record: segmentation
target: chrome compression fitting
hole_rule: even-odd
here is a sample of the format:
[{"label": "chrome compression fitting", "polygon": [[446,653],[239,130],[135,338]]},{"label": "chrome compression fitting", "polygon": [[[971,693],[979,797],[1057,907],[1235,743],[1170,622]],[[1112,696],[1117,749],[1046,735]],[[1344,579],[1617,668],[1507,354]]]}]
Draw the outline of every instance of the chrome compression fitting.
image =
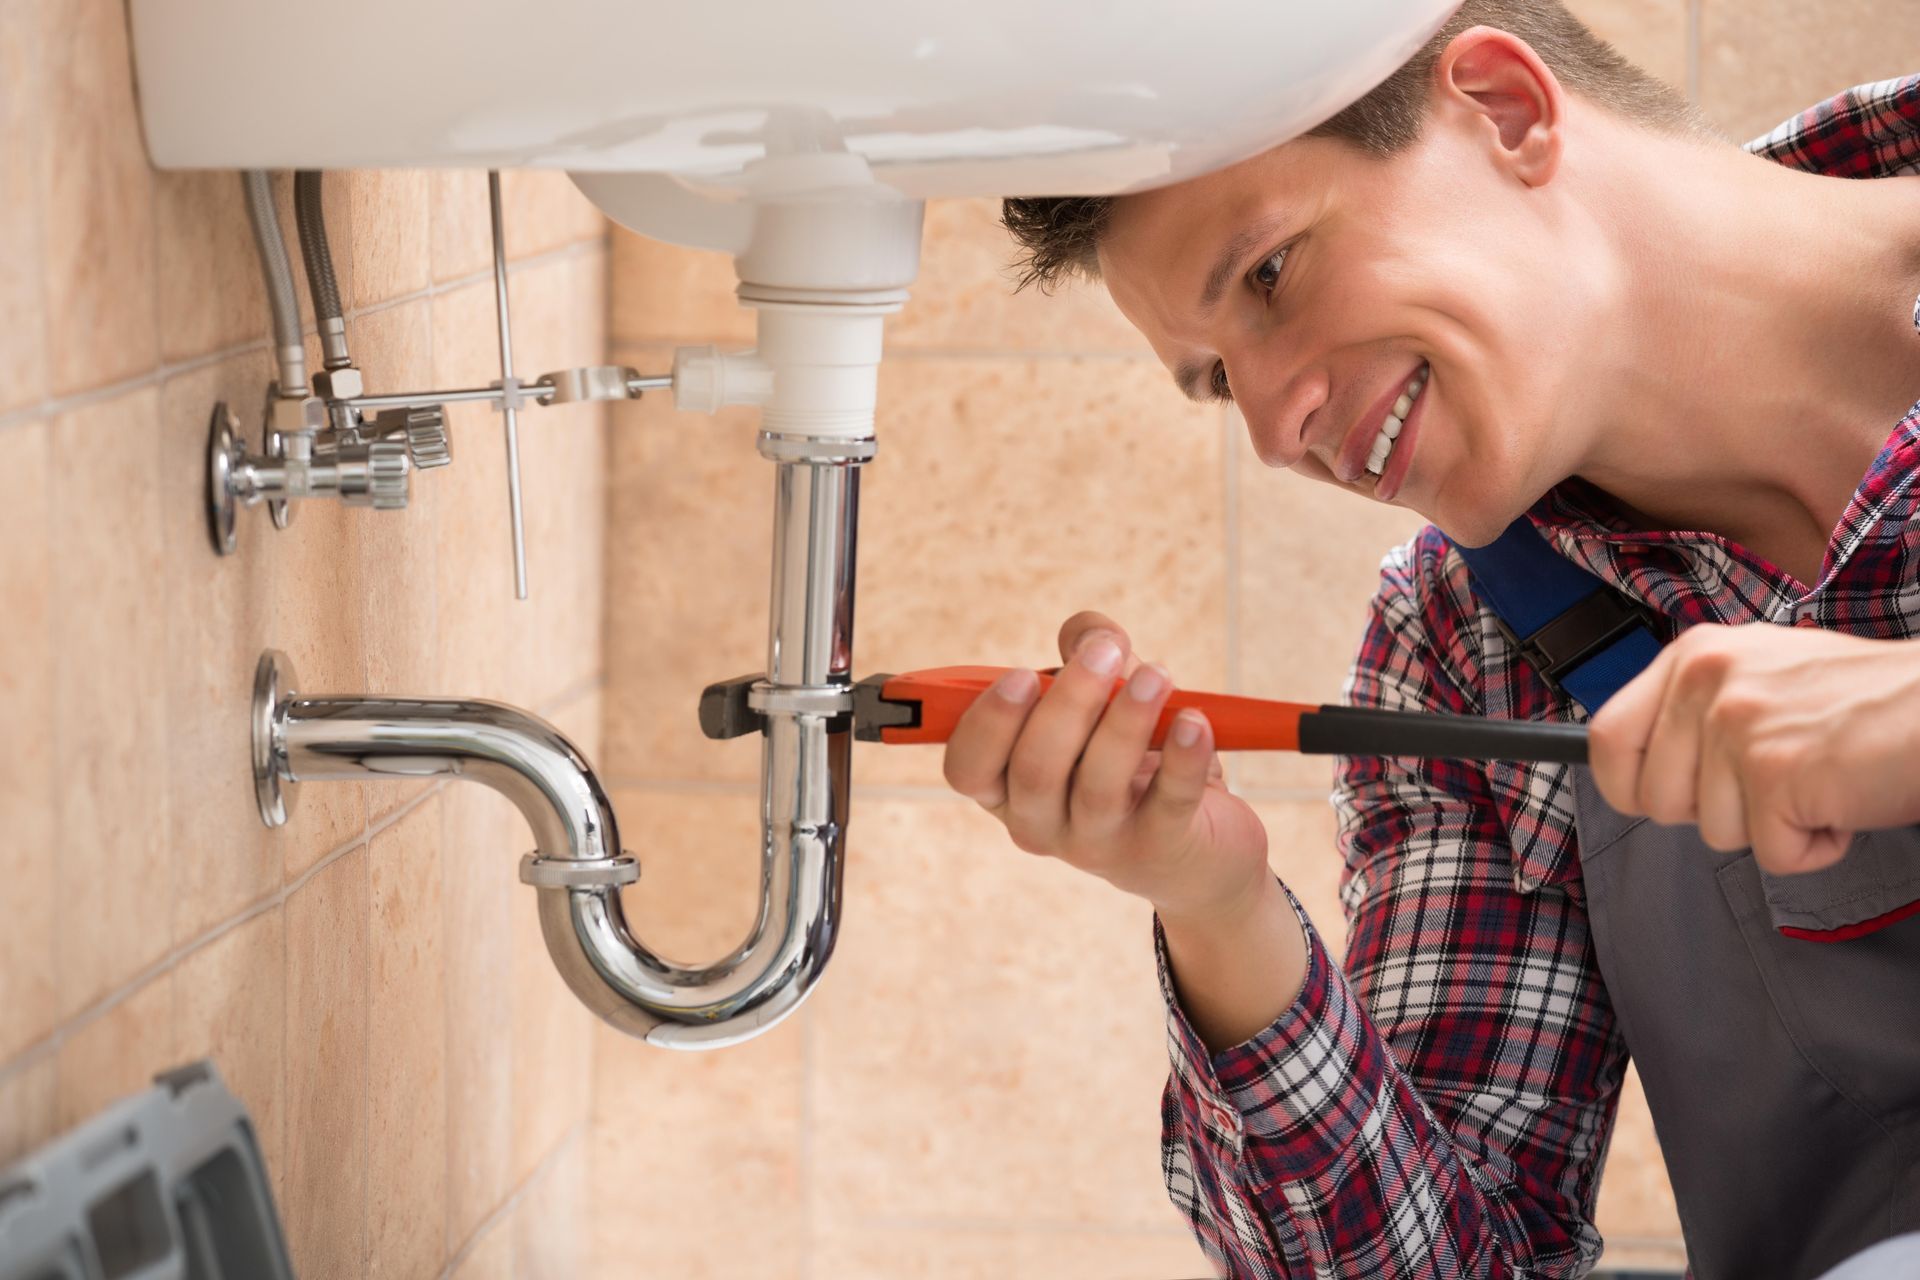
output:
[{"label": "chrome compression fitting", "polygon": [[304,171],[295,177],[296,219],[324,363],[308,380],[290,257],[278,223],[268,174],[254,170],[242,175],[273,317],[278,378],[269,388],[261,418],[261,451],[252,452],[240,421],[224,400],[214,405],[208,429],[206,501],[211,539],[221,556],[236,550],[238,508],[266,502],[276,527],[288,527],[298,499],[333,498],[349,505],[396,511],[408,506],[413,473],[453,462],[445,405],[486,402],[505,416],[516,595],[527,596],[517,456],[518,412],[527,408],[580,402],[631,400],[674,384],[672,376],[647,376],[625,366],[592,365],[556,370],[528,380],[513,375],[503,224],[497,171],[488,180],[502,377],[487,387],[370,394],[352,360],[322,212],[322,173]]},{"label": "chrome compression fitting", "polygon": [[[408,504],[411,471],[445,465],[452,461],[443,415],[437,407],[392,410],[348,433],[333,428],[284,432],[268,427],[264,453],[249,454],[237,420],[224,401],[216,403],[209,428],[208,463],[208,510],[211,536],[221,555],[235,550],[237,506],[268,500],[277,526],[285,528],[291,517],[291,499],[332,496],[349,505],[383,510],[402,509]],[[268,420],[287,399],[280,399],[269,403]]]}]

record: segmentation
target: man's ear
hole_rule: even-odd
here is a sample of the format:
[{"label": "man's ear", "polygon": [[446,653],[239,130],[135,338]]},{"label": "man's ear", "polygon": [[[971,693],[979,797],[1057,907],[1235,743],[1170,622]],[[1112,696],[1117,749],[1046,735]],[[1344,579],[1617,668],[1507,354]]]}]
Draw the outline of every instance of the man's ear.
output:
[{"label": "man's ear", "polygon": [[1556,173],[1563,143],[1564,91],[1553,73],[1524,40],[1494,27],[1476,26],[1457,35],[1442,52],[1435,69],[1432,109],[1472,124],[1484,120],[1496,145],[1496,158],[1527,186],[1545,185]]}]

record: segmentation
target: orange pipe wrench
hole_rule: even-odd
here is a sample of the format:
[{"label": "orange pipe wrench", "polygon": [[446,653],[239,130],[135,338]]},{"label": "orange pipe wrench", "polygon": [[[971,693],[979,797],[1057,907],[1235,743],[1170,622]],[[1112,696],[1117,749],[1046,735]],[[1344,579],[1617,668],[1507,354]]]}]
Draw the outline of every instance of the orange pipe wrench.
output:
[{"label": "orange pipe wrench", "polygon": [[[1150,747],[1160,748],[1172,719],[1181,709],[1194,708],[1208,716],[1217,750],[1280,750],[1306,753],[1582,763],[1588,759],[1586,726],[1288,702],[1175,689],[1169,696],[1151,735]],[[1011,667],[952,666],[905,673],[872,675],[854,685],[853,728],[857,739],[888,744],[934,744],[946,742],[967,708]],[[1059,667],[1038,672],[1042,694],[1051,686]],[[1115,677],[1109,700],[1125,686],[1124,678]]]}]

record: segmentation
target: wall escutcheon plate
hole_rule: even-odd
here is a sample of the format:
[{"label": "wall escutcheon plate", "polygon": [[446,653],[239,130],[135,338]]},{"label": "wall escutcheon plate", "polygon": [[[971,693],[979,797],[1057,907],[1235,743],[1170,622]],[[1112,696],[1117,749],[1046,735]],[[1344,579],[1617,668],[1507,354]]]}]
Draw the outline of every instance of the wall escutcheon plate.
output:
[{"label": "wall escutcheon plate", "polygon": [[263,823],[269,827],[279,827],[287,822],[294,798],[292,786],[283,786],[281,766],[283,762],[275,740],[274,722],[279,706],[297,696],[294,687],[296,680],[289,659],[281,651],[269,649],[263,652],[256,669],[250,721],[252,734],[252,768],[258,808]]},{"label": "wall escutcheon plate", "polygon": [[[240,505],[251,505],[260,499],[252,486],[259,480],[255,470],[259,465],[280,463],[285,457],[282,435],[270,427],[264,428],[263,457],[250,459],[239,422],[223,400],[215,404],[209,423],[206,500],[210,535],[217,553],[223,556],[233,554],[237,545],[237,516]],[[265,498],[275,527],[285,530],[292,521],[293,508],[287,497]]]},{"label": "wall escutcheon plate", "polygon": [[233,472],[244,457],[245,445],[239,431],[239,423],[223,400],[214,406],[209,424],[206,497],[209,531],[217,554],[231,555],[236,547],[237,502],[232,489]]}]

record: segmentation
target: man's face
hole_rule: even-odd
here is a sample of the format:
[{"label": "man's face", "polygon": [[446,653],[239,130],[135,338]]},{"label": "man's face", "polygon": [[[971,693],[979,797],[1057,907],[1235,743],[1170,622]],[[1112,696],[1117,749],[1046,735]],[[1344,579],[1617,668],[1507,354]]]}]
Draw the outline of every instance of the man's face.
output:
[{"label": "man's face", "polygon": [[[1385,159],[1329,138],[1300,138],[1220,172],[1117,200],[1099,251],[1101,272],[1116,302],[1192,396],[1231,394],[1261,460],[1421,513],[1469,546],[1488,542],[1573,467],[1579,441],[1551,428],[1570,395],[1571,344],[1579,342],[1582,254],[1565,205],[1543,187],[1520,182],[1500,161],[1497,134],[1483,117],[1457,113],[1429,119],[1415,144]],[[1398,425],[1387,422],[1411,387],[1411,407]]]}]

